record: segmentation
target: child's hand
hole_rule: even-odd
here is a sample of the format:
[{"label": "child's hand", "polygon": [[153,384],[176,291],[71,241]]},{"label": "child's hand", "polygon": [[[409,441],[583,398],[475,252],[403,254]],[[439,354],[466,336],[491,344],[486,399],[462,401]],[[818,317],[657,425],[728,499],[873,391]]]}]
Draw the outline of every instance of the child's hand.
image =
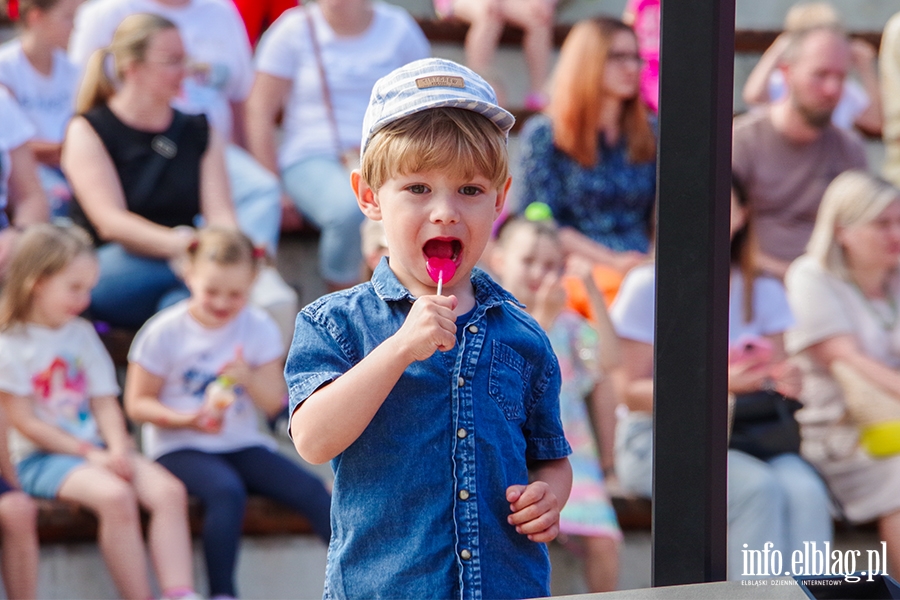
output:
[{"label": "child's hand", "polygon": [[535,303],[533,315],[538,322],[545,330],[549,330],[552,326],[554,321],[565,306],[566,298],[566,292],[562,285],[562,281],[561,277],[558,273],[550,272],[543,279],[535,295]]},{"label": "child's hand", "polygon": [[769,376],[770,368],[770,364],[768,360],[763,359],[756,357],[750,357],[745,360],[731,363],[728,368],[728,388],[729,392],[737,394],[752,392],[763,389],[766,380]]},{"label": "child's hand", "polygon": [[515,527],[518,533],[525,535],[533,542],[549,542],[556,538],[559,532],[559,520],[560,510],[559,501],[547,483],[542,481],[536,481],[525,485],[514,485],[507,488],[506,493],[506,498],[510,503],[511,514],[508,518],[508,522]]},{"label": "child's hand", "polygon": [[133,467],[130,454],[127,450],[111,450],[107,452],[109,453],[108,467],[115,473],[123,479],[131,481],[134,475]]},{"label": "child's hand", "polygon": [[418,298],[414,303],[411,310],[402,326],[393,337],[401,346],[402,352],[410,357],[413,362],[428,359],[436,350],[445,351],[453,348],[456,342],[456,328],[454,310],[458,303],[456,296],[444,296],[430,295]]},{"label": "child's hand", "polygon": [[189,427],[203,433],[216,434],[220,432],[223,425],[223,415],[211,409],[208,405],[204,404],[189,423]]},{"label": "child's hand", "polygon": [[252,374],[252,367],[244,360],[241,346],[237,346],[234,359],[224,365],[219,374],[226,377],[238,385],[246,387],[250,381]]},{"label": "child's hand", "polygon": [[776,390],[783,395],[790,398],[799,398],[802,388],[802,373],[798,366],[791,361],[785,360],[774,365],[771,370],[770,375],[774,382]]},{"label": "child's hand", "polygon": [[86,460],[90,463],[104,468],[114,473],[121,478],[127,481],[131,480],[133,476],[133,470],[131,462],[127,452],[120,451],[115,452],[98,447],[85,455]]}]

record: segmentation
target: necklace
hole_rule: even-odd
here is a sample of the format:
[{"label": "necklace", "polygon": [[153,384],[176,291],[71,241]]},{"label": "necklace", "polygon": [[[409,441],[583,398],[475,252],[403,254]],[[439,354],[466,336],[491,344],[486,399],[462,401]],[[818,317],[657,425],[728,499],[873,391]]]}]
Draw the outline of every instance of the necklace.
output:
[{"label": "necklace", "polygon": [[[853,286],[859,294],[867,310],[876,320],[885,331],[892,331],[898,323],[898,309],[897,304],[886,283],[884,287],[884,301],[876,305],[871,298],[869,298],[855,281],[851,279]],[[882,306],[888,310],[880,310]]]}]

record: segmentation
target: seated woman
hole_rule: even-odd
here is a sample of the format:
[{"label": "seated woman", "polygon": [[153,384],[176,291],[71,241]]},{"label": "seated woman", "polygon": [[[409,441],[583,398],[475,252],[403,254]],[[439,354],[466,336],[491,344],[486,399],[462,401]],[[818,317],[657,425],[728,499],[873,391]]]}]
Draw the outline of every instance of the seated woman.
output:
[{"label": "seated woman", "polygon": [[34,129],[16,101],[4,87],[0,86],[0,115],[3,115],[3,125],[0,129],[0,272],[4,271],[11,255],[11,251],[20,231],[30,224],[46,221],[49,215],[48,204],[37,175],[37,164],[32,151],[27,143],[34,134]]},{"label": "seated woman", "polygon": [[550,207],[553,217],[561,226],[561,238],[567,253],[579,255],[602,267],[606,277],[597,286],[606,291],[617,288],[622,276],[632,267],[644,260],[650,244],[649,235],[656,185],[656,143],[654,125],[640,96],[640,69],[642,62],[633,30],[620,21],[603,16],[578,22],[571,30],[560,51],[549,105],[544,113],[527,120],[521,134],[522,147],[520,207],[541,201]]},{"label": "seated woman", "polygon": [[222,143],[202,115],[187,116],[171,108],[170,103],[179,92],[185,72],[185,51],[175,24],[157,15],[138,14],[123,19],[108,49],[98,51],[91,57],[78,98],[76,117],[71,121],[62,151],[62,167],[72,185],[78,203],[73,208],[73,220],[89,229],[99,246],[100,281],[92,293],[90,312],[93,318],[121,327],[137,328],[158,310],[189,295],[173,266],[194,239],[194,226],[199,218],[209,224],[237,227],[227,181]]},{"label": "seated woman", "polygon": [[798,323],[786,335],[787,351],[796,354],[804,375],[803,408],[797,415],[803,430],[803,455],[819,468],[851,522],[878,520],[880,539],[887,542],[888,572],[900,570],[900,455],[875,460],[859,446],[857,426],[848,413],[842,389],[829,370],[834,361],[842,361],[875,386],[900,398],[900,320],[897,307],[900,300],[900,190],[864,171],[848,171],[835,178],[825,192],[806,254],[795,261],[786,275],[787,294]]},{"label": "seated woman", "polygon": [[[796,454],[784,453],[764,461],[741,451],[730,449],[728,455],[728,565],[730,580],[745,576],[742,549],[761,550],[766,542],[772,542],[785,557],[808,541],[819,545],[833,537],[827,490],[814,469]],[[616,377],[620,395],[629,409],[616,430],[616,472],[624,490],[643,496],[650,496],[652,487],[652,434],[655,271],[652,263],[635,268],[626,276],[610,315],[621,340],[621,367]],[[799,372],[784,361],[782,334],[793,322],[783,287],[778,280],[759,275],[753,265],[753,247],[750,215],[739,194],[732,193],[732,262],[729,309],[729,339],[732,344],[749,336],[764,338],[773,349],[771,357],[758,357],[732,362],[729,368],[729,393],[740,394],[758,391],[770,385],[786,396],[796,397],[800,390]]]},{"label": "seated woman", "polygon": [[[332,290],[358,283],[362,261],[359,231],[363,218],[350,185],[348,169],[358,160],[360,133],[369,97],[376,80],[400,66],[429,55],[428,42],[411,16],[403,8],[369,0],[323,0],[286,11],[264,36],[258,48],[256,63],[257,77],[247,104],[248,147],[258,161],[273,172],[281,173],[287,202],[321,230],[319,253],[320,272]],[[283,110],[284,116],[281,143],[276,143],[278,120]]]}]

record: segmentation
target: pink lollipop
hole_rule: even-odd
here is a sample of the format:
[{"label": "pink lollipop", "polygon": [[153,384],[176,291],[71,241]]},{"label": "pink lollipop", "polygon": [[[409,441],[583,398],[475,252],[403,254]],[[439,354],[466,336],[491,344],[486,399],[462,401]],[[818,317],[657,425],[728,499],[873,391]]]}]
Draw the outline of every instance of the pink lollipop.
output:
[{"label": "pink lollipop", "polygon": [[428,274],[438,285],[436,294],[441,295],[443,281],[452,279],[456,270],[456,265],[451,259],[439,257],[431,257],[427,259],[426,268]]}]

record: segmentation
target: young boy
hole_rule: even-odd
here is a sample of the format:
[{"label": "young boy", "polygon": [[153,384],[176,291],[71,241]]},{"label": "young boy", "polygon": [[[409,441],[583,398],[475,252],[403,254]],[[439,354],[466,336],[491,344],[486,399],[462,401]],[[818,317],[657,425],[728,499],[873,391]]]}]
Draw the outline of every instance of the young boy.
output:
[{"label": "young boy", "polygon": [[[351,175],[360,208],[370,218],[383,221],[390,259],[382,259],[369,283],[321,298],[300,312],[285,371],[291,399],[291,433],[298,452],[312,463],[331,461],[335,474],[332,511],[333,531],[327,566],[325,596],[339,598],[521,598],[550,595],[547,543],[557,536],[559,514],[571,487],[570,451],[558,417],[559,367],[545,334],[512,297],[475,266],[490,236],[491,226],[503,206],[509,187],[506,137],[515,119],[498,105],[491,87],[470,70],[447,60],[425,58],[397,70],[376,82],[364,120],[361,169]],[[441,296],[425,267],[429,258],[451,259],[456,272],[445,274]]]}]

